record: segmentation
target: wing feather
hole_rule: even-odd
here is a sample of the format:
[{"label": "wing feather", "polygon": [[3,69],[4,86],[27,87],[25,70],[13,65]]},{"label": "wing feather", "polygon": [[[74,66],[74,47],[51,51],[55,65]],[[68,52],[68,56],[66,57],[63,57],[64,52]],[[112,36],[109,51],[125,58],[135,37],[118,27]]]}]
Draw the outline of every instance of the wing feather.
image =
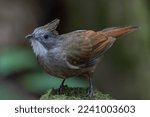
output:
[{"label": "wing feather", "polygon": [[81,66],[83,67],[88,65],[91,62],[98,57],[100,57],[97,55],[99,55],[105,50],[107,45],[109,45],[109,41],[107,37],[104,35],[100,33],[90,30],[78,30],[80,31],[76,31],[66,34],[62,35],[63,39],[67,41],[64,41],[64,49],[66,54],[67,60],[69,63],[74,65]]},{"label": "wing feather", "polygon": [[64,40],[63,47],[64,53],[66,53],[66,58],[69,63],[76,66],[82,67],[86,67],[90,65],[94,65],[96,63],[95,60],[96,62],[98,57],[99,59],[101,55],[112,46],[117,37],[121,36],[129,32],[135,31],[138,28],[134,26],[128,26],[126,27],[118,27],[108,28],[101,31],[96,32],[91,30],[81,30],[73,31],[73,32],[61,35]]}]

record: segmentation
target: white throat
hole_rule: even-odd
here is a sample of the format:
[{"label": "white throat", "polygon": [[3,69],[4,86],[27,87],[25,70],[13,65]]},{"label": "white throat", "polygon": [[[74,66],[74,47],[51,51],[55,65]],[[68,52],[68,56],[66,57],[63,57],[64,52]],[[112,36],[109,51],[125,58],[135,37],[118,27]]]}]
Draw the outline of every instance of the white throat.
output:
[{"label": "white throat", "polygon": [[31,40],[31,44],[34,52],[36,55],[37,57],[38,55],[41,56],[45,55],[48,51],[41,43],[35,40]]}]

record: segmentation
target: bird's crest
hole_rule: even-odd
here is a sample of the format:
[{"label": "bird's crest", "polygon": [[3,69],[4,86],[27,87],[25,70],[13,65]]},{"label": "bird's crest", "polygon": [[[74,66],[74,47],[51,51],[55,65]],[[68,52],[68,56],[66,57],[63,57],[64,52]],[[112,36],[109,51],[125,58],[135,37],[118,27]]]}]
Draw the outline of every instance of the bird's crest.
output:
[{"label": "bird's crest", "polygon": [[60,21],[59,19],[54,19],[54,20],[47,24],[41,27],[49,31],[53,31],[57,29],[55,28],[57,28]]}]

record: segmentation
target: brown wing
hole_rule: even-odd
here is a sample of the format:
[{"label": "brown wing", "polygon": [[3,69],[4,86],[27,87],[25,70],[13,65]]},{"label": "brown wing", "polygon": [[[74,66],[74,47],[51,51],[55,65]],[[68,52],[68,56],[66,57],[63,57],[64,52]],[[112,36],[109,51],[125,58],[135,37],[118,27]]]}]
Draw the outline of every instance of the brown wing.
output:
[{"label": "brown wing", "polygon": [[85,64],[88,60],[89,59],[92,52],[92,45],[91,45],[89,40],[86,40],[83,34],[86,31],[84,30],[79,30],[77,31],[73,31],[73,32],[61,35],[61,37],[62,37],[64,41],[63,42],[63,48],[64,52],[66,55],[66,61],[70,63],[71,65],[80,66]]},{"label": "brown wing", "polygon": [[91,62],[93,66],[93,62],[95,65],[95,60],[101,56],[105,51],[109,49],[116,39],[116,37],[118,37],[125,34],[126,33],[134,31],[137,28],[131,26],[125,27],[111,28],[96,32],[91,30],[83,30],[75,31],[61,36],[67,41],[64,41],[64,50],[66,54],[67,62],[68,62],[72,65],[85,67],[91,64]]},{"label": "brown wing", "polygon": [[106,36],[105,34],[101,32],[97,32],[89,30],[90,31],[86,31],[84,34],[85,38],[86,38],[91,41],[90,42],[92,45],[92,51],[90,59],[96,58],[103,54],[113,43],[115,40],[115,38]]},{"label": "brown wing", "polygon": [[87,65],[91,60],[96,58],[100,56],[97,56],[104,52],[105,49],[110,45],[110,41],[108,39],[104,34],[90,30],[86,31],[87,30],[83,30],[81,31],[77,31],[73,32],[63,35],[64,40],[67,40],[65,41],[64,42],[64,50],[66,54],[67,60],[70,64],[82,67],[87,66]]}]

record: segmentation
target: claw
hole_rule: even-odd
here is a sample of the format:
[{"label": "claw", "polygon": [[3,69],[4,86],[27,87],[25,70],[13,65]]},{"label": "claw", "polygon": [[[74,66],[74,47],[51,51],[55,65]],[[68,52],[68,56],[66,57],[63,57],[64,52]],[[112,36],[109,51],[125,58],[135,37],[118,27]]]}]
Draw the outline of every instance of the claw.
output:
[{"label": "claw", "polygon": [[88,89],[87,94],[87,96],[91,97],[90,98],[94,96],[95,96],[95,91],[94,93],[93,87],[90,86]]}]

